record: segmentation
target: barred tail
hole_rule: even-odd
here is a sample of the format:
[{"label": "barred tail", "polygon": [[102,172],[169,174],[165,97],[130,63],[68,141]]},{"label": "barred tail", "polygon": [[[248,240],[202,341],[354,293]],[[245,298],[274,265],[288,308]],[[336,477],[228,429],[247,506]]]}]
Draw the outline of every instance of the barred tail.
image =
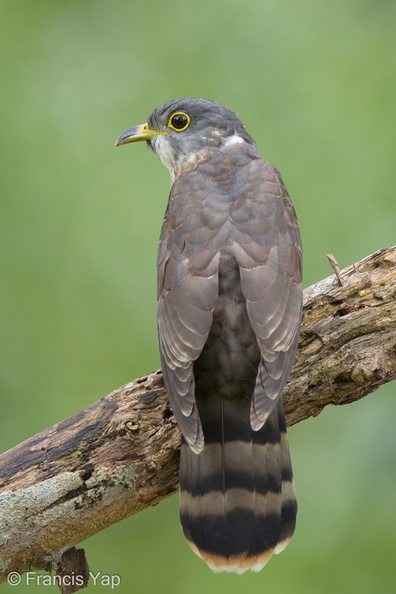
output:
[{"label": "barred tail", "polygon": [[222,400],[215,398],[200,404],[200,415],[205,437],[205,446],[200,454],[194,453],[186,443],[182,443],[180,466],[180,512],[183,531],[191,548],[216,572],[224,571],[242,573],[248,570],[259,571],[267,562],[273,553],[279,553],[284,549],[294,532],[297,508],[282,400],[280,399],[262,428],[258,432],[251,429],[248,403]]}]

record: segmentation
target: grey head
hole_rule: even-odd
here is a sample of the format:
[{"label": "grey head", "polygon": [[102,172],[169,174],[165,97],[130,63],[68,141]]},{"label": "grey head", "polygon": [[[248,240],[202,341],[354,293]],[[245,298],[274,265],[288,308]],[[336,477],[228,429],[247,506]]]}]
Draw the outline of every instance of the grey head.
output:
[{"label": "grey head", "polygon": [[209,151],[234,144],[241,143],[246,143],[255,149],[255,144],[240,120],[235,113],[222,105],[210,100],[195,98],[182,98],[172,100],[157,107],[148,118],[147,123],[136,126],[123,133],[116,142],[116,146],[132,142],[145,140],[169,170],[173,178],[191,164],[200,159]]}]

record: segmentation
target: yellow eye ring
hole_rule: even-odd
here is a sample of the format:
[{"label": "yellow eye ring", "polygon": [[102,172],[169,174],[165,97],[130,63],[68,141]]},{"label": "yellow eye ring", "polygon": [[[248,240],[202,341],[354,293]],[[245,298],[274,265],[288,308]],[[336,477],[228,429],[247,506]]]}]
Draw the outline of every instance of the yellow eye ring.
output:
[{"label": "yellow eye ring", "polygon": [[189,115],[183,112],[174,112],[170,117],[168,121],[168,127],[178,132],[184,131],[190,125],[191,119]]}]

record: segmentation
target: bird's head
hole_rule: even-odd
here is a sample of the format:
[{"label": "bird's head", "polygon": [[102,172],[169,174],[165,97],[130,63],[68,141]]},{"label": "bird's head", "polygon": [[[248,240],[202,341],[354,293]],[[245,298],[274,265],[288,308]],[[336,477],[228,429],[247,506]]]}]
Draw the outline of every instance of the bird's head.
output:
[{"label": "bird's head", "polygon": [[224,106],[209,100],[194,98],[184,98],[170,101],[156,108],[149,117],[146,123],[133,127],[125,132],[116,140],[115,147],[132,142],[146,141],[163,163],[170,171],[173,178],[190,165],[203,158],[212,150],[238,143],[247,143],[254,147],[254,142],[235,113]]}]

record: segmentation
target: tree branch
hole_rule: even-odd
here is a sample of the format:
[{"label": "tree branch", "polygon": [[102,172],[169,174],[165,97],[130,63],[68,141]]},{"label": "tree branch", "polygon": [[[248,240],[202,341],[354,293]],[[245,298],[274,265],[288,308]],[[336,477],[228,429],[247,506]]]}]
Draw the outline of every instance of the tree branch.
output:
[{"label": "tree branch", "polygon": [[[178,461],[180,436],[166,397],[161,372],[157,371],[123,386],[80,412],[25,441],[0,456],[0,582],[12,571],[23,572],[31,568],[54,570],[61,576],[72,566],[87,574],[87,566],[84,559],[77,561],[78,556],[71,547],[114,523],[159,501],[177,490]],[[396,377],[396,246],[372,254],[358,263],[304,290],[304,316],[298,353],[294,368],[284,394],[287,421],[289,425],[319,414],[327,404],[345,404],[361,398]]]}]

